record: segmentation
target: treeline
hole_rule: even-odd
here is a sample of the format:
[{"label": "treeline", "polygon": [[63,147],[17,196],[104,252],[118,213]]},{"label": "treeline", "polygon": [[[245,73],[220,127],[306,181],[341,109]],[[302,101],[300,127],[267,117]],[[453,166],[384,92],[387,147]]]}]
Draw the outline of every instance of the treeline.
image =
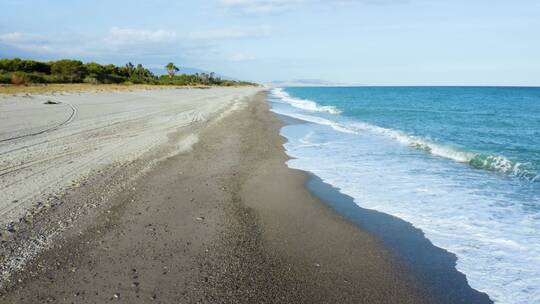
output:
[{"label": "treeline", "polygon": [[118,66],[111,64],[104,65],[93,62],[88,63],[84,63],[78,60],[72,60],[66,59],[62,60],[45,62],[15,58],[16,59],[0,59],[0,83],[18,85],[35,84],[68,83],[111,84],[141,84],[174,85],[184,86],[191,85],[212,85],[223,86],[256,85],[256,84],[249,82],[226,80],[220,78],[213,73],[208,74],[204,73],[192,75],[183,74],[175,75],[180,70],[172,63],[167,64],[166,69],[169,75],[156,76],[149,70],[140,64],[134,65],[130,62],[124,66]]}]

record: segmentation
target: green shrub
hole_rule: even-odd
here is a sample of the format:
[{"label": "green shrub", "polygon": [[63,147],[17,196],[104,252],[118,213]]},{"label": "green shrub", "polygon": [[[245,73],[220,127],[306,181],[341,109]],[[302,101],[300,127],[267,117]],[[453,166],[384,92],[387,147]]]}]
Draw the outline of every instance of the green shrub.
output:
[{"label": "green shrub", "polygon": [[111,64],[103,65],[93,62],[84,64],[80,61],[76,60],[61,60],[48,62],[44,62],[16,58],[12,59],[0,59],[0,83],[11,83],[20,85],[31,83],[88,83],[97,84],[101,83],[110,84],[117,83],[136,84],[155,84],[185,86],[188,85],[214,85],[223,86],[246,85],[256,85],[248,82],[242,82],[222,79],[214,73],[204,73],[192,75],[183,74],[179,75],[175,74],[178,69],[172,63],[168,65],[169,69],[169,76],[165,75],[158,77],[140,64],[134,65],[130,62],[124,66],[116,66]]},{"label": "green shrub", "polygon": [[18,85],[24,85],[28,84],[29,80],[29,79],[26,73],[22,72],[15,72],[11,73],[11,84]]},{"label": "green shrub", "polygon": [[46,76],[45,74],[41,73],[33,72],[35,73],[27,73],[26,75],[28,78],[28,83],[47,83]]},{"label": "green shrub", "polygon": [[77,82],[81,82],[85,75],[86,70],[82,62],[77,60],[60,60],[52,63],[51,68],[51,73],[58,76],[64,82],[74,83]]},{"label": "green shrub", "polygon": [[24,60],[17,58],[12,59],[0,59],[0,70],[3,70],[13,72],[39,73],[43,73],[47,74],[50,73],[51,67],[49,63],[31,60]]},{"label": "green shrub", "polygon": [[90,76],[86,76],[83,80],[84,83],[93,84],[98,84],[100,83],[97,78]]},{"label": "green shrub", "polygon": [[0,83],[3,84],[11,84],[11,79],[10,74],[6,73],[1,73],[0,76]]}]

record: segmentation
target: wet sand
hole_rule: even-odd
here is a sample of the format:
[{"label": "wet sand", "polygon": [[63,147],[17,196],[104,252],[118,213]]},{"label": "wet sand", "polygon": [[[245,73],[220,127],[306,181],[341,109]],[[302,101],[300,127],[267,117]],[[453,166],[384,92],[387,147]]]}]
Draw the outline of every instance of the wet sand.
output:
[{"label": "wet sand", "polygon": [[[401,262],[376,239],[342,217],[311,194],[304,186],[308,177],[302,172],[287,168],[279,130],[283,123],[268,110],[265,92],[260,92],[254,97],[245,99],[226,110],[227,115],[216,114],[196,128],[197,139],[191,137],[181,154],[168,154],[142,173],[139,163],[155,160],[156,154],[142,156],[106,175],[97,174],[75,189],[62,196],[63,204],[52,208],[29,225],[26,238],[31,239],[32,232],[46,230],[65,217],[78,201],[92,202],[97,195],[105,202],[88,210],[81,207],[83,214],[62,231],[61,235],[26,266],[24,271],[12,275],[0,297],[0,303],[101,303],[112,301],[127,303],[295,303],[436,303]],[[176,130],[168,135],[168,145],[178,147],[178,142],[186,139],[186,130]],[[132,176],[138,176],[116,190],[105,193],[101,190],[113,181],[128,179]]]}]

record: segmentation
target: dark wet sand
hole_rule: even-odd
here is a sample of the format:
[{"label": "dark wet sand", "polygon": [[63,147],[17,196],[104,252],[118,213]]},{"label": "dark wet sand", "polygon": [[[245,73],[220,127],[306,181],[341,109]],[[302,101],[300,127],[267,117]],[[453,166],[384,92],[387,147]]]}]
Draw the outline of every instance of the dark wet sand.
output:
[{"label": "dark wet sand", "polygon": [[0,296],[0,303],[106,303],[110,301],[125,303],[436,303],[414,277],[382,243],[343,218],[315,197],[304,186],[308,177],[302,172],[288,169],[285,164],[287,158],[282,147],[283,139],[278,134],[282,123],[268,108],[264,93],[260,93],[246,108],[208,126],[199,135],[200,140],[190,153],[184,153],[165,160],[133,184],[133,188],[114,197],[109,209],[87,218],[79,233],[73,233],[37,259],[25,272],[15,277],[21,281]]},{"label": "dark wet sand", "polygon": [[435,246],[427,239],[422,231],[411,224],[399,218],[375,210],[365,209],[358,206],[351,197],[341,193],[339,190],[324,182],[318,177],[308,172],[309,177],[306,184],[307,188],[325,203],[340,214],[346,219],[383,242],[384,246],[388,248],[398,256],[403,265],[407,267],[407,271],[413,274],[418,282],[435,297],[437,302],[453,304],[461,303],[466,304],[470,303],[481,304],[493,304],[489,296],[470,287],[464,274],[456,270],[457,258],[454,254]]}]

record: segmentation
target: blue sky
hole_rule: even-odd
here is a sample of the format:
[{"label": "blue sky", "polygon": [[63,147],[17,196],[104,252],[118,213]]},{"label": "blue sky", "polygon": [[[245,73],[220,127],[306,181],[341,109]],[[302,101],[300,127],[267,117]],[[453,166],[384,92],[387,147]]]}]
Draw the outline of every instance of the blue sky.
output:
[{"label": "blue sky", "polygon": [[153,0],[78,1],[56,0],[43,1],[0,0],[0,57],[19,57],[44,60],[63,58],[77,58],[87,61],[121,64],[130,61],[154,68],[161,67],[171,60],[181,66],[201,68],[237,78],[259,81],[302,79],[322,79],[334,82],[381,85],[540,85],[540,0],[445,0],[215,0],[193,1]]}]

